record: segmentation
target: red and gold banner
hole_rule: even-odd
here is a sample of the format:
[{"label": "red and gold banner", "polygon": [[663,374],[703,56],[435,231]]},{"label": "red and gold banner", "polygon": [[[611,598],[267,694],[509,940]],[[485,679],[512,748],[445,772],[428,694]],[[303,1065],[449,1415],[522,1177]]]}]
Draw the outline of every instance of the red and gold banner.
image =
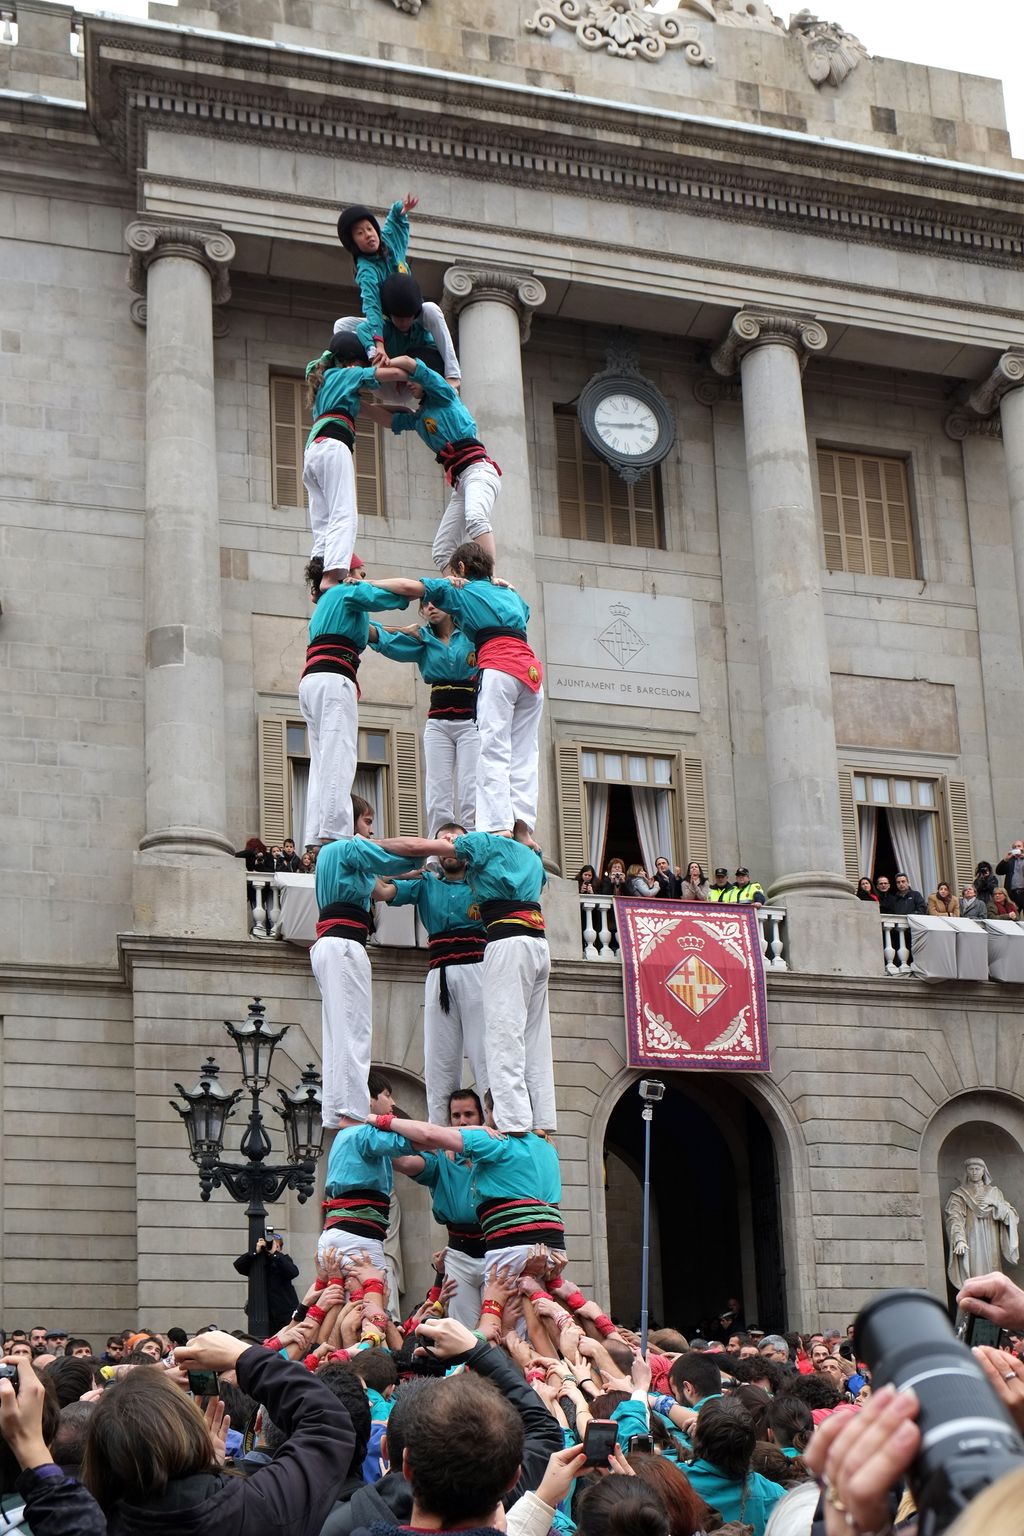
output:
[{"label": "red and gold banner", "polygon": [[614,901],[623,972],[628,1065],[647,1068],[769,1071],[766,1002],[760,933],[754,908],[627,897]]}]

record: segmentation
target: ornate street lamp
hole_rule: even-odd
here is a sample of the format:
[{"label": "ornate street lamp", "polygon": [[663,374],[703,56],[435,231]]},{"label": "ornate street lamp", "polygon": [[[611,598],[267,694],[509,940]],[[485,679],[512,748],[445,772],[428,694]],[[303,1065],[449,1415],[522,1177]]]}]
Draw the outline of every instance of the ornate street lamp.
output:
[{"label": "ornate street lamp", "polygon": [[[315,1193],[316,1161],[322,1153],[322,1104],[319,1075],[311,1063],[293,1093],[278,1089],[284,1107],[274,1109],[284,1123],[288,1162],[282,1166],[265,1163],[273,1147],[262,1118],[261,1093],[269,1084],[272,1053],[290,1026],[275,1031],[270,1028],[259,997],[250,1004],[246,1021],[239,1026],[225,1020],[225,1028],[239,1052],[245,1088],[227,1094],[218,1079],[219,1069],[211,1057],[204,1063],[197,1086],[189,1091],[175,1084],[186,1104],[170,1103],[186,1124],[190,1156],[199,1168],[201,1200],[208,1201],[214,1188],[223,1187],[238,1203],[246,1203],[250,1253],[266,1232],[267,1204],[275,1204],[288,1189],[294,1189],[301,1204]],[[262,1339],[269,1331],[265,1264],[252,1264],[249,1274],[248,1315],[249,1333]],[[224,1162],[221,1157],[225,1124],[246,1089],[251,1095],[251,1105],[240,1148],[245,1163]]]}]

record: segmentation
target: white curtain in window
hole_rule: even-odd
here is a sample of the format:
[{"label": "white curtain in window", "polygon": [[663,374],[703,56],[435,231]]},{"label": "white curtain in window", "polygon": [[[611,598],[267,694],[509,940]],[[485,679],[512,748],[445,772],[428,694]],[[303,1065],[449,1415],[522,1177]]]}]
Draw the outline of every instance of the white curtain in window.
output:
[{"label": "white curtain in window", "polygon": [[358,768],[353,783],[353,793],[365,799],[374,810],[374,831],[378,837],[386,835],[386,826],[382,790],[382,775],[380,770],[375,768]]},{"label": "white curtain in window", "polygon": [[291,769],[291,833],[300,854],[304,851],[304,835],[309,775],[309,760],[293,758],[289,760]]},{"label": "white curtain in window", "polygon": [[[939,878],[935,852],[935,836],[936,818],[932,815],[922,812],[913,812],[917,826],[923,884],[919,888],[926,897],[936,890]],[[955,885],[955,876],[951,882],[951,887]]]},{"label": "white curtain in window", "polygon": [[633,786],[632,791],[634,814],[646,870],[650,874],[654,871],[656,858],[663,853],[672,864],[674,851],[671,832],[670,795],[669,790],[661,790],[643,786]]},{"label": "white curtain in window", "polygon": [[[595,868],[599,880],[603,875],[602,865],[609,815],[609,794],[608,785],[590,782],[586,784],[585,790],[588,813],[588,858]],[[573,875],[575,871],[566,871],[567,875]]]},{"label": "white curtain in window", "polygon": [[860,805],[857,807],[858,821],[859,867],[859,875],[872,877],[877,839],[877,810],[872,806]]},{"label": "white curtain in window", "polygon": [[889,807],[886,812],[891,838],[897,854],[898,869],[906,874],[912,887],[927,896],[934,886],[925,885],[925,875],[922,865],[918,821],[918,813],[911,810],[899,810]]}]

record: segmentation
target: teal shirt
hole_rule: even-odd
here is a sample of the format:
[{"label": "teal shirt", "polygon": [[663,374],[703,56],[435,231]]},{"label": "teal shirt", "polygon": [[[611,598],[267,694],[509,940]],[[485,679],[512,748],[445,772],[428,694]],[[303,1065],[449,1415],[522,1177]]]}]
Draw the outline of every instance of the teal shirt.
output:
[{"label": "teal shirt", "polygon": [[726,1523],[741,1520],[753,1527],[753,1536],[762,1536],[772,1510],[786,1492],[783,1487],[752,1471],[748,1472],[745,1482],[728,1477],[703,1459],[683,1465],[681,1469],[697,1493],[710,1505],[719,1511]]},{"label": "teal shirt", "polygon": [[323,846],[317,856],[315,874],[315,889],[318,906],[321,910],[332,903],[342,902],[363,907],[368,910],[377,877],[407,872],[411,865],[418,865],[422,862],[386,852],[371,840],[357,836],[333,841]]},{"label": "teal shirt", "polygon": [[426,683],[460,681],[476,678],[478,674],[474,646],[461,630],[454,630],[447,641],[440,640],[428,623],[420,627],[415,635],[378,628],[378,639],[370,647],[392,660],[415,663]]},{"label": "teal shirt", "polygon": [[[410,354],[427,348],[440,349],[432,332],[417,317],[408,331],[400,331],[388,315],[383,315],[383,334],[384,348],[390,358]],[[369,352],[374,341],[373,326],[365,319],[357,328],[357,334]]]},{"label": "teal shirt", "polygon": [[472,1191],[472,1176],[468,1165],[448,1158],[444,1153],[422,1152],[421,1156],[424,1164],[423,1171],[413,1176],[415,1181],[430,1190],[434,1216],[439,1223],[459,1228],[477,1227],[477,1207]]},{"label": "teal shirt", "polygon": [[479,901],[502,900],[538,902],[547,878],[540,853],[515,840],[484,832],[473,832],[456,837],[454,844],[456,855],[467,862],[467,879]]},{"label": "teal shirt", "polygon": [[390,904],[394,906],[414,905],[430,937],[458,928],[473,928],[483,936],[486,931],[480,918],[476,894],[467,880],[451,881],[430,872],[418,880],[396,881],[396,896]]},{"label": "teal shirt", "polygon": [[410,379],[423,389],[423,402],[417,413],[395,412],[391,420],[391,430],[395,435],[413,430],[436,455],[449,444],[468,439],[478,439],[477,422],[447,380],[418,360]]},{"label": "teal shirt", "polygon": [[624,1455],[628,1454],[628,1442],[633,1435],[650,1435],[650,1424],[646,1405],[638,1400],[631,1398],[617,1405],[612,1411],[611,1418],[619,1425],[618,1442]]},{"label": "teal shirt", "polygon": [[410,232],[408,216],[402,212],[402,204],[399,200],[393,203],[381,231],[382,241],[379,251],[374,255],[359,254],[355,261],[355,279],[360,291],[363,315],[370,328],[371,338],[383,338],[383,316],[379,291],[388,277],[400,273],[408,274],[410,270],[407,260]]},{"label": "teal shirt", "polygon": [[379,1130],[370,1124],[343,1128],[337,1132],[329,1152],[326,1175],[325,1194],[328,1199],[341,1198],[347,1190],[372,1189],[390,1196],[394,1183],[392,1158],[413,1154],[416,1150],[406,1139],[391,1132]]},{"label": "teal shirt", "polygon": [[[373,367],[348,367],[330,367],[315,398],[313,408],[314,421],[331,412],[342,412],[355,421],[360,411],[360,389],[377,388],[377,377]],[[317,429],[314,425],[307,438],[306,447],[307,451],[315,438]]]},{"label": "teal shirt", "polygon": [[324,634],[339,635],[351,641],[357,650],[363,651],[369,643],[369,614],[384,610],[405,610],[408,606],[408,599],[399,597],[366,581],[338,584],[323,591],[314,607],[309,624],[309,638],[311,642]]},{"label": "teal shirt", "polygon": [[498,586],[489,580],[472,580],[459,589],[445,579],[427,577],[422,583],[426,600],[454,617],[474,645],[479,631],[496,627],[517,629],[525,633],[530,614],[529,608],[520,595],[511,589]]},{"label": "teal shirt", "polygon": [[461,1131],[463,1151],[459,1158],[471,1171],[471,1185],[476,1205],[485,1200],[499,1198],[532,1198],[557,1207],[561,1199],[561,1180],[557,1152],[549,1140],[534,1133],[502,1139],[493,1138],[482,1127],[463,1127]]}]

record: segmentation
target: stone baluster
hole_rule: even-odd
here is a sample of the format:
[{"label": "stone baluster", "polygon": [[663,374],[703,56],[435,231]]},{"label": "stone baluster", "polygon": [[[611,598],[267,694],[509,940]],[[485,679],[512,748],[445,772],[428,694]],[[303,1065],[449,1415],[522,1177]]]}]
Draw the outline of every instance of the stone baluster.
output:
[{"label": "stone baluster", "polygon": [[217,227],[145,218],[128,226],[129,284],[141,296],[133,302],[132,317],[146,328],[145,684],[146,826],[136,863],[135,920],[141,931],[200,933],[210,937],[237,937],[237,866],[227,864],[232,848],[226,834],[225,728],[219,552],[220,542],[214,407],[213,306],[229,298],[227,268],[235,252],[232,240]]},{"label": "stone baluster", "polygon": [[594,898],[582,898],[583,919],[584,917],[583,930],[584,958],[588,960],[597,960],[599,957],[596,945],[597,933],[594,923],[594,915],[596,902]]},{"label": "stone baluster", "polygon": [[612,904],[612,898],[608,897],[599,900],[599,906],[601,925],[599,937],[599,960],[604,961],[615,961],[616,953],[613,947],[613,936],[611,926]]},{"label": "stone baluster", "polygon": [[889,918],[882,918],[883,952],[886,973],[890,975],[898,974],[898,967],[896,961],[896,952],[893,942],[893,932],[896,926],[895,919]]},{"label": "stone baluster", "polygon": [[265,903],[266,880],[262,875],[256,874],[249,877],[248,883],[252,896],[250,933],[252,938],[263,939],[267,937],[267,913]]}]

